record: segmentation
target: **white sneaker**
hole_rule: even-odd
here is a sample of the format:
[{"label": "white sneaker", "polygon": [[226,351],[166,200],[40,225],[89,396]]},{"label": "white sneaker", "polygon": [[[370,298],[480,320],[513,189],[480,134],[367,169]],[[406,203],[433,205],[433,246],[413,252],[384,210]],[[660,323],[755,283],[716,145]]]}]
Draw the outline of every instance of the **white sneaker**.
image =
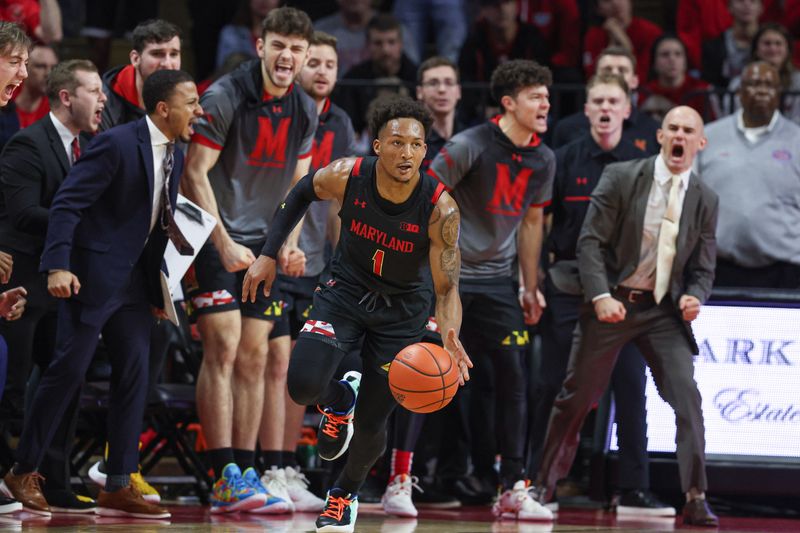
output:
[{"label": "white sneaker", "polygon": [[308,490],[309,482],[303,473],[298,469],[288,466],[283,469],[285,474],[288,493],[297,512],[312,512],[317,513],[322,511],[326,502]]},{"label": "white sneaker", "polygon": [[494,515],[500,518],[506,518],[520,520],[545,521],[553,521],[553,513],[531,497],[530,493],[535,487],[527,487],[525,480],[519,480],[514,484],[513,489],[504,491],[494,505],[493,510]]},{"label": "white sneaker", "polygon": [[271,494],[285,501],[289,507],[289,512],[294,512],[295,508],[293,501],[289,494],[286,475],[283,469],[273,466],[268,470],[266,470],[260,479],[261,483],[267,490]]},{"label": "white sneaker", "polygon": [[381,501],[384,511],[388,514],[404,517],[417,517],[418,512],[412,501],[411,495],[413,487],[420,490],[417,484],[418,478],[405,474],[401,474],[396,476],[388,485]]}]

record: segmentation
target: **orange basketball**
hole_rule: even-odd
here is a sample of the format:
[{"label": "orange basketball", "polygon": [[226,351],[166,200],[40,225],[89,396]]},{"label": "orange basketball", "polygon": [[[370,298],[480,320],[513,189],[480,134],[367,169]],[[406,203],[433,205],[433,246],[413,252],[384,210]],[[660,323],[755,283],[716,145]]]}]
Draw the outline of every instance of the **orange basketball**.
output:
[{"label": "orange basketball", "polygon": [[458,381],[459,375],[458,369],[449,355],[442,347],[429,343],[416,343],[405,348],[398,353],[389,368],[388,379],[391,392],[399,404],[411,411],[419,413],[428,413],[436,411],[447,405],[457,392],[459,385]]}]

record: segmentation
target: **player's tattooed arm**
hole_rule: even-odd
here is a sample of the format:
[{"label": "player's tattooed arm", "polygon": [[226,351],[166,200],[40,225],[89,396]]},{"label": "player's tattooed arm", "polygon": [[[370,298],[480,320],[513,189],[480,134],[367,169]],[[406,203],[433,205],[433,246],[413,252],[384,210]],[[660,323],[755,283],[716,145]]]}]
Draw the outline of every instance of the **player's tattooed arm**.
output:
[{"label": "player's tattooed arm", "polygon": [[461,383],[469,379],[468,368],[472,368],[472,362],[458,339],[462,316],[462,310],[458,287],[461,257],[458,242],[460,227],[460,214],[457,205],[449,194],[443,193],[439,199],[429,220],[430,254],[430,263],[435,293],[435,313],[442,337],[445,349],[451,354],[461,373]]}]

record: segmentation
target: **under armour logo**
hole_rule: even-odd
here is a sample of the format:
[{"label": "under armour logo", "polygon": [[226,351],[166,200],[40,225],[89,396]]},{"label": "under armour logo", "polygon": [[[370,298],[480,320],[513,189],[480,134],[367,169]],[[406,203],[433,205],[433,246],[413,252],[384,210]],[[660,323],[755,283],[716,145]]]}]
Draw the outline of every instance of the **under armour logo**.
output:
[{"label": "under armour logo", "polygon": [[272,113],[275,114],[281,114],[282,112],[282,106],[278,105],[273,105],[272,108]]},{"label": "under armour logo", "polygon": [[514,161],[521,162],[522,160],[522,156],[519,154],[515,154],[517,153],[513,154],[512,155],[512,160]]},{"label": "under armour logo", "polygon": [[361,207],[362,209],[366,207],[366,202],[364,201],[362,201],[357,198],[354,201],[354,205],[357,206]]},{"label": "under armour logo", "polygon": [[588,184],[588,178],[584,177],[576,177],[576,184],[580,186],[582,185],[584,186]]}]

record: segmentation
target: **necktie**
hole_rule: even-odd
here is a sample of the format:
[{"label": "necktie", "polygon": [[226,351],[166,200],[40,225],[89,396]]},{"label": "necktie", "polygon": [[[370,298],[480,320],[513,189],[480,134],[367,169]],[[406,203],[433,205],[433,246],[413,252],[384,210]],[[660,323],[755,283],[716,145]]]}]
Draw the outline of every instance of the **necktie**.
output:
[{"label": "necktie", "polygon": [[72,164],[73,166],[81,155],[81,151],[79,143],[78,137],[74,137],[71,144],[72,158]]},{"label": "necktie", "polygon": [[163,161],[164,185],[162,189],[161,214],[161,227],[166,231],[169,238],[175,246],[180,255],[193,255],[194,250],[185,237],[176,223],[172,212],[169,192],[170,186],[170,179],[174,164],[174,143],[172,142],[166,144],[166,153]]},{"label": "necktie", "polygon": [[654,292],[655,301],[659,303],[667,293],[669,289],[670,276],[676,251],[676,240],[679,228],[678,208],[679,204],[679,192],[681,185],[681,177],[673,174],[666,208],[660,229],[657,248],[656,277]]}]

